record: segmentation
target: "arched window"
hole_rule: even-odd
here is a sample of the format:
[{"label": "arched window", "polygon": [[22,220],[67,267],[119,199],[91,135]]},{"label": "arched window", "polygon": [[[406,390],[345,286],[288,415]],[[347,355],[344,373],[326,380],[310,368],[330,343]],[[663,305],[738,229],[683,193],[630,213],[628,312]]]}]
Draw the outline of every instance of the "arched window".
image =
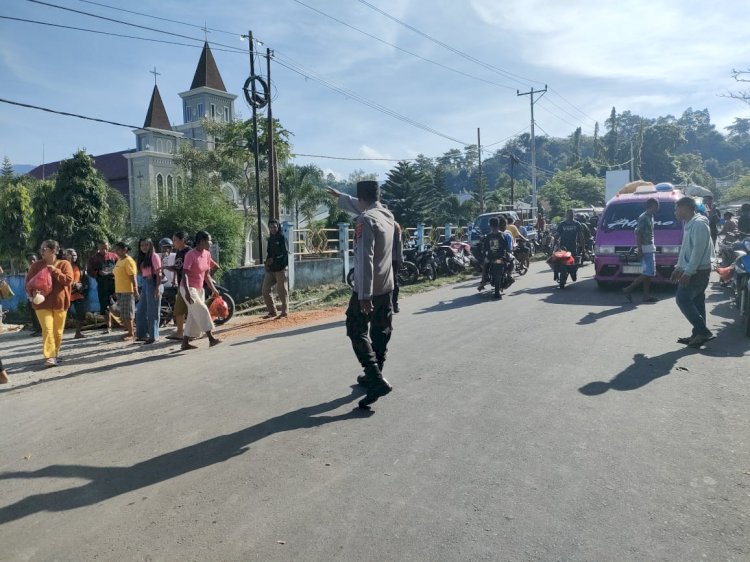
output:
[{"label": "arched window", "polygon": [[168,206],[173,200],[175,196],[173,179],[173,175],[167,175],[167,190],[166,201]]},{"label": "arched window", "polygon": [[157,189],[156,190],[156,206],[158,210],[163,202],[164,193],[163,195],[164,184],[164,180],[162,174],[158,174],[156,178]]},{"label": "arched window", "polygon": [[171,154],[172,152],[173,154],[173,144],[171,140],[170,140],[166,142],[166,152]]}]

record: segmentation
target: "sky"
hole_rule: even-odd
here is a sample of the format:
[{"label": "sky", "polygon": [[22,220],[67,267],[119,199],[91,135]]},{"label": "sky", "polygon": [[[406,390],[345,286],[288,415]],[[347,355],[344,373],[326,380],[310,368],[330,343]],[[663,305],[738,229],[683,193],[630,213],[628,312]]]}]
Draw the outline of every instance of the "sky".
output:
[{"label": "sky", "polygon": [[[721,95],[740,89],[730,71],[750,68],[750,2],[675,0],[570,0],[289,0],[259,1],[243,0],[95,0],[44,0],[46,4],[22,0],[0,1],[0,15],[185,44],[173,45],[0,19],[0,98],[137,126],[143,124],[157,69],[158,86],[172,123],[182,123],[181,93],[189,89],[204,38],[208,40],[228,91],[239,95],[234,109],[247,119],[252,114],[240,92],[249,72],[248,43],[239,36],[250,31],[276,54],[272,69],[274,115],[291,132],[294,153],[357,159],[407,159],[421,153],[432,157],[477,141],[477,128],[488,151],[499,149],[508,138],[530,129],[530,98],[516,93],[549,87],[534,107],[537,135],[568,136],[579,126],[590,135],[597,120],[602,127],[612,107],[649,117],[680,115],[687,108],[708,109],[718,128],[750,114],[746,105]],[[94,155],[135,147],[133,130],[0,103],[0,157],[8,156],[14,164],[39,164],[66,158],[82,147]],[[358,168],[383,178],[395,161],[351,160],[296,156],[296,164],[314,163],[342,178]],[[147,30],[71,11],[76,10],[155,29]]]}]

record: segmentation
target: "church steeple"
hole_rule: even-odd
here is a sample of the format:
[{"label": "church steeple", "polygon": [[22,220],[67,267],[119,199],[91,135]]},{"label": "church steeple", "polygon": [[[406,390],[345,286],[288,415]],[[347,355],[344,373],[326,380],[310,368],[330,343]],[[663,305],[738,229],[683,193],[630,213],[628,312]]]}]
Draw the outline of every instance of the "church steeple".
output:
[{"label": "church steeple", "polygon": [[203,48],[193,80],[191,86],[191,90],[202,87],[206,87],[221,91],[226,93],[226,89],[211,51],[207,41],[206,41]]},{"label": "church steeple", "polygon": [[155,84],[152,94],[146,117],[144,123],[143,128],[153,128],[163,130],[172,130],[172,128],[164,105],[157,86]]}]

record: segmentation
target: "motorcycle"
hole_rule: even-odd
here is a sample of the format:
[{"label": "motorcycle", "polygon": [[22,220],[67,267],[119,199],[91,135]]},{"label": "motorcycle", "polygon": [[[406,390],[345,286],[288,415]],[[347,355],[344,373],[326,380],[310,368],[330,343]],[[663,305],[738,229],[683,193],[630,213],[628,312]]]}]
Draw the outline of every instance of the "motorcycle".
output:
[{"label": "motorcycle", "polygon": [[[174,308],[177,292],[177,287],[165,287],[161,298],[160,307],[160,327],[164,327],[170,324],[174,319]],[[227,306],[227,313],[213,319],[214,325],[222,325],[231,319],[235,310],[235,303],[227,288],[217,284],[215,286],[219,296],[223,299]],[[207,285],[204,287],[206,298],[206,304],[209,308],[213,300],[210,289]]]},{"label": "motorcycle", "polygon": [[734,295],[734,304],[740,312],[744,334],[750,338],[750,239],[744,242],[744,251],[737,250],[731,284]]},{"label": "motorcycle", "polygon": [[501,293],[512,285],[515,281],[512,277],[513,266],[512,259],[497,258],[489,261],[487,271],[489,284],[493,287],[493,293],[495,298],[501,298]]},{"label": "motorcycle", "polygon": [[577,270],[579,266],[579,260],[571,252],[564,249],[560,249],[553,252],[552,256],[548,259],[548,263],[552,266],[555,275],[555,279],[558,283],[560,289],[564,289],[569,275],[575,281],[577,278]]},{"label": "motorcycle", "polygon": [[537,239],[538,247],[538,251],[543,252],[548,259],[552,254],[554,250],[554,237],[549,230],[545,230],[544,232],[540,232]]},{"label": "motorcycle", "polygon": [[718,242],[718,258],[721,267],[727,267],[734,263],[736,258],[735,251],[742,248],[737,246],[742,243],[739,233],[731,232],[722,236]]},{"label": "motorcycle", "polygon": [[405,260],[415,264],[419,273],[429,280],[433,280],[436,278],[438,269],[435,257],[433,252],[431,246],[427,246],[421,251],[415,246],[404,248],[404,256]]},{"label": "motorcycle", "polygon": [[449,244],[441,244],[437,249],[437,256],[440,269],[445,271],[447,274],[452,275],[471,268],[478,272],[482,270],[481,265],[471,252],[471,246],[466,242],[456,240],[452,240]]},{"label": "motorcycle", "polygon": [[528,271],[530,263],[530,258],[532,250],[531,248],[531,244],[519,239],[517,244],[513,251],[515,266],[515,270],[518,275],[521,276],[525,275]]},{"label": "motorcycle", "polygon": [[582,252],[580,257],[580,261],[581,265],[587,261],[594,263],[595,259],[594,250],[594,241],[593,237],[588,237],[583,245]]},{"label": "motorcycle", "polygon": [[[399,286],[409,285],[417,282],[419,275],[419,271],[414,263],[408,261],[404,261],[396,272],[397,280]],[[346,281],[349,286],[353,289],[354,287],[354,268],[352,267],[347,274]]]}]

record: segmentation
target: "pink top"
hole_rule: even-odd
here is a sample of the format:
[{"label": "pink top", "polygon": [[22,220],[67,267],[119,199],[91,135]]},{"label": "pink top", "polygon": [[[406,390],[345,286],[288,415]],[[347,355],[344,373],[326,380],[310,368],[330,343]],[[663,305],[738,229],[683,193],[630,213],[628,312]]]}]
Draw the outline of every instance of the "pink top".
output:
[{"label": "pink top", "polygon": [[210,268],[213,261],[208,250],[201,251],[193,248],[185,257],[183,264],[183,273],[187,281],[188,287],[192,287],[198,289],[202,289],[204,285],[206,275]]},{"label": "pink top", "polygon": [[143,277],[149,277],[153,275],[161,269],[161,259],[159,255],[155,253],[152,253],[151,267],[147,266],[142,266],[140,272]]}]

